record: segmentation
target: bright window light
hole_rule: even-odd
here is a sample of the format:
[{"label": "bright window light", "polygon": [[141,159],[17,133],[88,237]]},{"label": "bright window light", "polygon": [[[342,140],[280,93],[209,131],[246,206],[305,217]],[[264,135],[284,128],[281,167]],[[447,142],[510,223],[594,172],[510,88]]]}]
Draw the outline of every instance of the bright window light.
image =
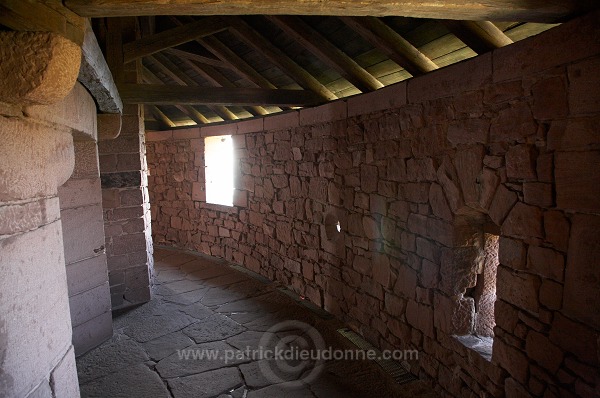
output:
[{"label": "bright window light", "polygon": [[234,162],[233,155],[233,147],[231,134],[226,136],[213,136],[205,138],[205,170],[206,192],[206,201],[209,203],[229,206],[233,206],[233,195],[234,191],[233,176],[233,166]]}]

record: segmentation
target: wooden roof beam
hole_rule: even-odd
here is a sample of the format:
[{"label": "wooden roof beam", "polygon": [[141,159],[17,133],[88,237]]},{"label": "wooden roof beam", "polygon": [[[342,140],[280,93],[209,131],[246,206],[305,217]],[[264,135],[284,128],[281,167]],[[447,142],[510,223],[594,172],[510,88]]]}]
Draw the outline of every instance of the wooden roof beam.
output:
[{"label": "wooden roof beam", "polygon": [[232,69],[230,65],[220,59],[214,58],[209,57],[185,51],[174,48],[168,48],[166,52],[180,58],[190,60],[204,64],[210,65],[216,67],[228,69]]},{"label": "wooden roof beam", "polygon": [[405,69],[414,76],[417,76],[438,69],[438,66],[409,42],[378,18],[372,17],[343,17],[341,19],[345,23],[362,37],[383,52],[393,61]]},{"label": "wooden roof beam", "polygon": [[276,1],[236,0],[223,1],[205,0],[64,0],[65,5],[82,16],[91,17],[103,17],[157,15],[322,15],[349,16],[400,16],[420,18],[467,20],[519,21],[528,22],[556,22],[586,11],[598,6],[596,0],[565,0],[559,1],[537,0],[521,0],[517,1],[495,0],[445,0],[427,1],[401,0],[330,0],[326,1],[306,0],[280,0]]},{"label": "wooden roof beam", "polygon": [[300,86],[317,94],[324,100],[328,101],[338,99],[335,95],[307,71],[294,61],[267,39],[256,31],[240,18],[236,17],[224,17],[227,24],[230,25],[232,31],[242,40],[262,54],[266,57],[274,64],[280,68],[282,72],[286,74],[300,85]]},{"label": "wooden roof beam", "polygon": [[[157,53],[155,56],[150,57],[161,70],[179,84],[185,86],[196,87],[197,91],[198,83],[182,71],[166,57]],[[230,110],[224,106],[216,105],[209,105],[209,108],[219,115],[224,120],[238,120],[239,118]]]},{"label": "wooden roof beam", "polygon": [[[198,124],[205,124],[210,122],[205,116],[192,106],[186,105],[176,105],[176,107],[189,116],[191,120],[192,120]],[[146,67],[142,65],[142,76],[145,81],[150,84],[165,84],[162,80]]]},{"label": "wooden roof beam", "polygon": [[180,26],[145,37],[123,45],[123,55],[125,63],[132,61],[193,40],[199,37],[207,36],[227,29],[227,27],[221,19],[217,18],[205,18],[186,25]]},{"label": "wooden roof beam", "polygon": [[385,86],[361,66],[322,35],[303,21],[298,17],[286,16],[272,16],[267,18],[274,23],[281,29],[297,41],[321,60],[337,71],[345,78],[357,88],[363,92],[373,91]]},{"label": "wooden roof beam", "polygon": [[450,31],[469,47],[479,54],[487,52],[513,43],[513,41],[496,26],[492,22],[486,21],[443,21]]},{"label": "wooden roof beam", "polygon": [[[190,61],[184,60],[183,62],[191,69],[202,76],[214,87],[221,87],[234,88],[238,86],[236,86],[222,74],[218,70],[207,65],[200,66]],[[251,106],[248,110],[251,114],[255,116],[259,115],[263,116],[269,114],[267,110],[260,106]]]},{"label": "wooden roof beam", "polygon": [[322,102],[318,96],[308,90],[288,90],[280,89],[274,90],[250,88],[217,88],[201,89],[197,87],[139,84],[121,84],[119,88],[124,103],[135,104],[174,105],[178,104],[193,105],[203,105],[216,104],[226,106],[241,106],[264,105],[289,106],[313,106]]},{"label": "wooden roof beam", "polygon": [[258,87],[269,89],[274,89],[278,88],[258,72],[250,65],[217,38],[214,35],[197,40],[222,60],[230,65],[240,76],[244,77]]},{"label": "wooden roof beam", "polygon": [[157,106],[153,105],[149,105],[150,112],[152,113],[154,117],[161,125],[165,127],[170,128],[176,127],[176,124],[167,117]]}]

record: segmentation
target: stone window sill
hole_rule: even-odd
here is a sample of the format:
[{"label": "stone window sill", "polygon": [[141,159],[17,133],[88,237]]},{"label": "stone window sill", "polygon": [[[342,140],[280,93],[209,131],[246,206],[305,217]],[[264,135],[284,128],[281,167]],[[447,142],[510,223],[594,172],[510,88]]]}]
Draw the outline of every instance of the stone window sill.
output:
[{"label": "stone window sill", "polygon": [[492,353],[493,341],[493,337],[481,337],[473,335],[466,335],[462,336],[454,336],[454,338],[467,348],[474,351],[488,361],[491,361]]}]

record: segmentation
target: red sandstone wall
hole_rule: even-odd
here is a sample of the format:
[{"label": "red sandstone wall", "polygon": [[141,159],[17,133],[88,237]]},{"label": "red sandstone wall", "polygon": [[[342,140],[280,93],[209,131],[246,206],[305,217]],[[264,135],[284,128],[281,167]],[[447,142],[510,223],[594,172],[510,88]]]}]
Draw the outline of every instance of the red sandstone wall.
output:
[{"label": "red sandstone wall", "polygon": [[[597,13],[495,52],[373,93],[299,112],[222,126],[148,134],[149,183],[155,243],[183,247],[225,258],[287,285],[345,321],[380,347],[409,347],[421,350],[420,360],[410,369],[421,377],[436,381],[436,388],[445,395],[462,396],[487,393],[496,396],[594,396],[598,390],[600,308],[598,303],[600,206],[600,137],[597,130],[600,119],[600,23]],[[472,331],[471,301],[462,295],[473,284],[480,248],[478,241],[484,225],[500,233],[500,263],[497,276],[496,326],[492,358],[489,362],[451,336]],[[235,133],[239,166],[237,205],[231,208],[203,203],[203,136]],[[339,219],[344,232],[328,240],[325,224]]]}]

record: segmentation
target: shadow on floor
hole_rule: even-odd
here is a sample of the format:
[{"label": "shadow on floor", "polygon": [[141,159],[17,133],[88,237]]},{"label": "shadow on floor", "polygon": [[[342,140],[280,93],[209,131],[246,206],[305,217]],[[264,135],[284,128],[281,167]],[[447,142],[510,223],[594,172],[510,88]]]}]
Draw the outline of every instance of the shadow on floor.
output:
[{"label": "shadow on floor", "polygon": [[426,383],[419,381],[398,385],[371,360],[325,360],[336,350],[351,350],[358,355],[352,345],[335,331],[344,326],[334,319],[325,319],[281,292],[276,284],[254,278],[231,267],[221,260],[170,249],[156,248],[155,253],[156,282],[153,298],[149,303],[115,316],[113,338],[78,359],[77,364],[82,397],[123,398],[171,397],[176,398],[283,398],[436,397]]}]

